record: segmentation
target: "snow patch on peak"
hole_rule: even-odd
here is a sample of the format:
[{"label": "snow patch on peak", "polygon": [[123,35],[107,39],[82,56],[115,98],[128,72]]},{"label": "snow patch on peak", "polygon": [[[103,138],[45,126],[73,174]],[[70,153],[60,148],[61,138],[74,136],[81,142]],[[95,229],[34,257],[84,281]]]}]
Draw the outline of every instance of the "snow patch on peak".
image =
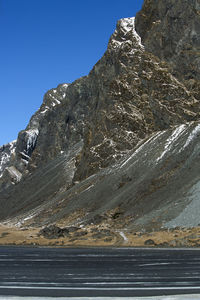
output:
[{"label": "snow patch on peak", "polygon": [[41,114],[45,114],[49,109],[47,106],[44,108],[45,109],[41,111]]},{"label": "snow patch on peak", "polygon": [[125,33],[131,33],[132,35],[136,40],[140,47],[141,46],[143,49],[144,47],[141,42],[141,38],[138,34],[135,29],[135,17],[131,17],[133,18],[127,18],[121,19],[119,20],[119,24],[121,28],[124,32]]},{"label": "snow patch on peak", "polygon": [[37,129],[31,129],[27,131],[26,132],[26,154],[30,155],[28,154],[31,152],[32,152],[35,147],[35,146],[39,132],[39,130]]},{"label": "snow patch on peak", "polygon": [[20,132],[18,136],[17,147],[17,153],[20,153],[23,159],[28,160],[31,156],[32,153],[35,148],[39,132],[38,128],[31,128],[27,130],[25,130]]},{"label": "snow patch on peak", "polygon": [[144,46],[142,45],[140,36],[138,34],[135,29],[135,17],[131,17],[133,18],[125,18],[121,19],[118,21],[116,30],[112,36],[109,44],[114,48],[114,49],[123,47],[124,44],[125,46],[128,42],[131,45],[132,51],[130,51],[134,53],[136,49],[143,50],[144,50]]},{"label": "snow patch on peak", "polygon": [[7,144],[0,147],[0,177],[1,179],[4,170],[7,166],[10,160],[12,155],[14,155],[16,147],[16,140],[13,141]]},{"label": "snow patch on peak", "polygon": [[62,84],[61,87],[66,88],[68,88],[69,84],[65,83],[66,84]]},{"label": "snow patch on peak", "polygon": [[16,144],[17,140],[15,140],[9,143],[10,145],[10,149],[11,153],[14,153],[16,148]]},{"label": "snow patch on peak", "polygon": [[50,110],[56,106],[61,104],[61,102],[65,99],[66,95],[66,91],[69,85],[70,84],[65,83],[63,84],[58,85],[58,87],[50,90],[45,94],[43,104],[41,107],[39,112],[44,115],[46,112]]},{"label": "snow patch on peak", "polygon": [[129,30],[133,28],[134,26],[135,28],[135,17],[131,17],[127,18],[124,18],[119,20],[124,28],[128,31]]}]

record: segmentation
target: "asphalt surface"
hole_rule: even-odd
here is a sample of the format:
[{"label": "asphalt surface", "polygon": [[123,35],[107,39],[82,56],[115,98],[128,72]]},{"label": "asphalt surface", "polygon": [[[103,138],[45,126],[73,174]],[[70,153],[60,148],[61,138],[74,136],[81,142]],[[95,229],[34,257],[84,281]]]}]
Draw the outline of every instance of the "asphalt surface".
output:
[{"label": "asphalt surface", "polygon": [[185,294],[200,294],[200,250],[186,250],[178,249],[174,250],[154,249],[114,248],[92,248],[88,249],[82,248],[71,249],[67,248],[36,248],[14,247],[0,247],[0,296],[22,296],[55,297],[89,297],[121,297],[130,297],[172,295]]}]

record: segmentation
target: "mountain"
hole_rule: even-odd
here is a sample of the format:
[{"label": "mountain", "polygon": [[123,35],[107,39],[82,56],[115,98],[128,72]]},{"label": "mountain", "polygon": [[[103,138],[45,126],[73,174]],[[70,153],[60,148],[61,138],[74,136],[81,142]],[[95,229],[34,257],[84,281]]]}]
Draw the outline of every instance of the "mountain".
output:
[{"label": "mountain", "polygon": [[115,31],[110,39],[106,52],[87,76],[81,78],[70,84],[62,84],[46,93],[40,108],[32,117],[26,129],[20,132],[17,141],[0,147],[0,201],[1,205],[0,218],[3,223],[40,228],[52,224],[63,226],[74,224],[81,226],[97,225],[118,230],[140,231],[144,230],[149,231],[180,227],[197,227],[200,222],[198,213],[199,201],[199,159],[200,106],[199,102],[200,92],[199,78],[200,72],[199,50],[200,36],[200,6],[198,1],[172,0],[145,0],[142,9],[136,17],[119,20]]},{"label": "mountain", "polygon": [[167,0],[162,0],[156,1],[150,0],[148,1],[144,1],[143,9],[137,14],[136,21],[136,30],[141,37],[146,50],[152,52],[161,59],[167,61],[171,67],[173,73],[179,78],[186,81],[191,79],[200,80],[200,60],[199,56],[200,40],[200,4],[198,0],[193,0],[189,1],[185,0],[179,0],[175,1]]}]

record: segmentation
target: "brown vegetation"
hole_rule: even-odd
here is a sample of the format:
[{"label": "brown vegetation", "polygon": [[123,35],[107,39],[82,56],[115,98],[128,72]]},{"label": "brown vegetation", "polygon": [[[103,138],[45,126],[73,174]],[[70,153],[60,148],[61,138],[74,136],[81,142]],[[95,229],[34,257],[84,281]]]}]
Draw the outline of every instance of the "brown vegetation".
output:
[{"label": "brown vegetation", "polygon": [[200,247],[200,227],[188,229],[183,229],[179,228],[152,232],[135,232],[127,231],[125,232],[118,230],[105,229],[90,225],[85,228],[78,228],[78,230],[73,231],[68,235],[57,238],[46,238],[40,234],[40,228],[24,228],[4,226],[0,226],[0,245],[13,245],[42,246],[57,246],[68,247],[72,246],[83,247],[117,246],[132,247]]}]

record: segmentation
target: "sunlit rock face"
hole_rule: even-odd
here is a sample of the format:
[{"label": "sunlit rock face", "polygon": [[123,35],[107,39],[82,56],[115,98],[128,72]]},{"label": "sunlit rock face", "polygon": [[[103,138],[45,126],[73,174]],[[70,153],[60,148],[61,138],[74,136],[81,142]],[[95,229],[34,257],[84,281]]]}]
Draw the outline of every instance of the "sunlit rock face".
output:
[{"label": "sunlit rock face", "polygon": [[14,141],[12,142],[7,144],[0,147],[0,176],[1,176],[4,170],[7,166],[8,165],[10,160],[11,160],[11,156],[15,153],[16,143],[16,141]]},{"label": "sunlit rock face", "polygon": [[199,106],[194,96],[187,90],[185,86],[172,76],[167,65],[146,51],[139,36],[135,30],[135,18],[128,18],[118,21],[116,30],[110,39],[107,50],[102,58],[94,67],[89,75],[76,81],[70,85],[64,84],[55,89],[49,90],[44,97],[44,101],[41,107],[32,118],[26,130],[19,133],[16,150],[17,161],[15,167],[24,174],[51,160],[63,151],[67,152],[76,143],[83,140],[83,148],[76,160],[75,180],[81,180],[93,174],[99,170],[115,162],[134,147],[139,141],[156,130],[165,129],[172,125],[178,124],[184,121],[196,120],[199,116]]},{"label": "sunlit rock face", "polygon": [[[93,178],[97,178],[97,188],[99,195],[103,195],[104,205],[104,212],[106,206],[113,209],[117,206],[123,206],[123,212],[130,211],[131,205],[140,210],[145,203],[147,194],[141,189],[141,185],[149,184],[150,192],[153,187],[151,181],[157,182],[161,176],[157,168],[154,173],[154,157],[157,161],[156,165],[163,169],[168,163],[165,159],[167,154],[179,157],[180,143],[179,134],[183,131],[185,135],[182,141],[193,131],[192,126],[197,129],[200,116],[198,73],[198,54],[191,57],[187,51],[182,57],[182,48],[186,43],[192,27],[196,28],[193,32],[196,38],[190,40],[191,47],[195,52],[198,47],[198,1],[152,1],[144,1],[143,9],[135,18],[127,18],[118,21],[115,31],[110,39],[105,53],[88,75],[70,84],[62,84],[46,93],[42,104],[38,111],[32,117],[26,129],[19,133],[15,148],[15,153],[7,158],[4,167],[0,169],[1,174],[0,183],[0,203],[7,199],[1,214],[1,218],[16,215],[19,207],[21,212],[29,209],[36,210],[33,215],[41,213],[38,205],[58,204],[65,211],[59,213],[60,218],[66,216],[69,198],[74,199],[74,203],[78,203],[83,197],[83,192],[88,188],[88,184]],[[134,185],[134,190],[141,194],[141,197],[128,198],[134,191],[126,192],[130,205],[124,206],[126,199],[116,190],[117,198],[110,198],[111,189],[106,187],[106,183],[98,186],[99,178],[105,177],[109,182],[109,175],[111,171],[118,172],[118,177],[113,179],[112,186],[116,187],[114,180],[118,181],[117,186]],[[95,189],[96,197],[85,198],[81,205],[73,206],[78,210],[83,208],[83,203],[91,211],[96,211],[96,207],[101,210],[101,200]],[[147,160],[141,172],[145,172],[150,181],[138,181],[132,174],[136,174],[146,156],[151,160],[149,169]],[[131,167],[131,175],[117,167],[122,159],[127,161],[127,170]],[[136,154],[140,148],[140,155],[139,163],[129,159],[130,153]],[[182,30],[182,38],[180,29],[187,21],[183,25],[183,16],[188,19],[188,30]],[[151,137],[155,137],[147,148],[139,147]],[[173,13],[175,17],[182,6],[184,10],[180,15],[171,21]],[[175,159],[167,172],[174,168],[176,163]],[[134,220],[141,215],[139,211],[134,216]],[[1,157],[5,157],[5,151],[1,150]],[[10,209],[14,202],[16,210]],[[193,65],[196,69],[191,77]],[[52,206],[51,213],[58,208]],[[152,207],[156,207],[158,198]],[[136,201],[141,204],[134,206]],[[168,39],[162,38],[168,34]],[[157,133],[162,137],[157,139]],[[138,173],[141,179],[143,173]],[[64,206],[60,205],[60,200]]]},{"label": "sunlit rock face", "polygon": [[123,228],[136,231],[147,230],[151,231],[163,228],[186,227],[198,226],[200,219],[199,211],[200,207],[199,195],[200,191],[200,162],[199,158],[200,148],[200,122],[190,122],[185,124],[177,125],[172,128],[156,132],[149,137],[141,141],[137,147],[130,151],[113,165],[103,169],[84,180],[70,187],[70,180],[74,175],[74,155],[79,152],[81,145],[76,145],[68,155],[61,155],[44,166],[36,169],[33,174],[0,194],[0,201],[1,205],[0,220],[10,218],[6,221],[16,224],[41,226],[58,222],[67,225],[70,219],[78,225],[91,224],[96,216],[101,216],[105,225],[115,229]]},{"label": "sunlit rock face", "polygon": [[192,79],[200,80],[200,0],[156,0],[158,1],[150,0],[145,0],[141,11],[136,15],[136,29],[138,33],[142,38],[142,42],[145,46],[146,50],[151,52],[163,60],[169,62],[174,73],[179,77],[187,80]]}]

